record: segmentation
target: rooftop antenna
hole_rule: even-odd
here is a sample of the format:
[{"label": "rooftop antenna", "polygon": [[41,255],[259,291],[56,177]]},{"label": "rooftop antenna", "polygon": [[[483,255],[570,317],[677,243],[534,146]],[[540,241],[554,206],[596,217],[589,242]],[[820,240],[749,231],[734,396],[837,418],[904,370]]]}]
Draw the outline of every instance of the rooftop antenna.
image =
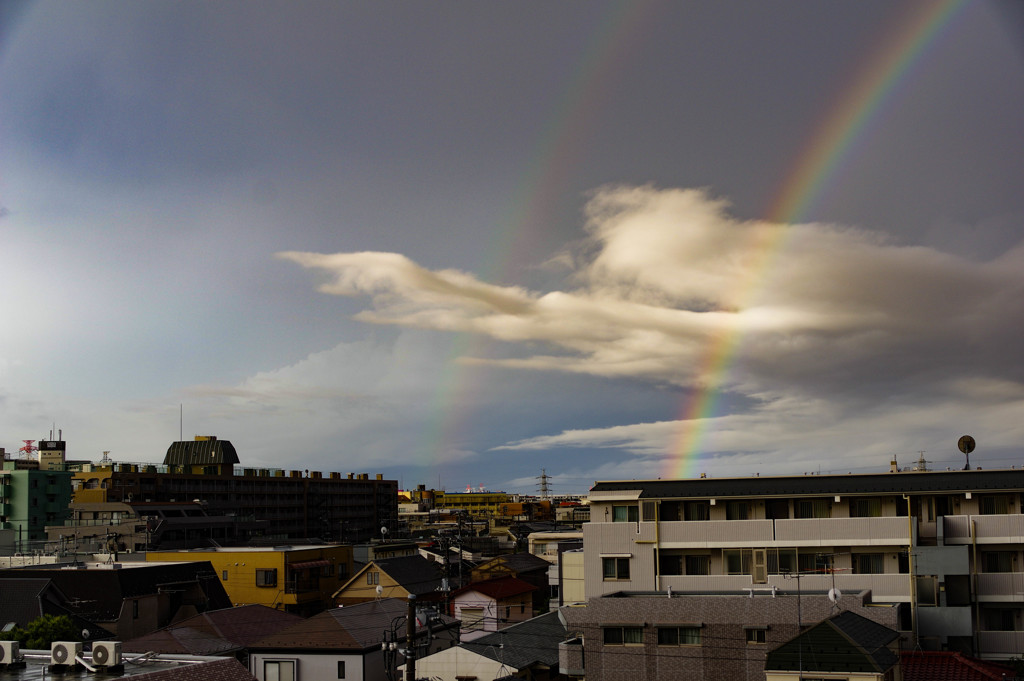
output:
[{"label": "rooftop antenna", "polygon": [[958,443],[958,448],[966,456],[966,462],[963,470],[970,470],[969,455],[975,448],[976,443],[974,438],[969,435],[964,435],[959,438]]}]

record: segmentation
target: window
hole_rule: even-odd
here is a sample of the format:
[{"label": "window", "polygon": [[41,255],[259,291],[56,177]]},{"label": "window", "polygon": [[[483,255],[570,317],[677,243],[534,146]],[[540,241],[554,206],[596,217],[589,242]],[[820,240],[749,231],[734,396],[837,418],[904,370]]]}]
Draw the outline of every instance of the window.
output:
[{"label": "window", "polygon": [[852,554],[853,568],[855,574],[885,574],[884,558],[884,554],[878,553],[867,553],[863,554]]},{"label": "window", "polygon": [[613,522],[639,522],[639,509],[636,505],[626,506],[617,505],[613,507],[612,518]]},{"label": "window", "polygon": [[346,661],[337,661],[337,679],[345,679],[346,669]]},{"label": "window", "polygon": [[256,586],[261,587],[272,587],[277,585],[277,568],[273,569],[257,569],[255,574],[256,576]]},{"label": "window", "polygon": [[851,499],[849,503],[850,508],[849,513],[850,517],[882,517],[882,503],[881,499],[873,498],[861,498],[859,499]]},{"label": "window", "polygon": [[222,581],[228,581],[229,576],[229,572],[226,569],[222,571]]},{"label": "window", "polygon": [[327,565],[321,567],[320,575],[323,577],[332,577],[334,573],[334,565]]},{"label": "window", "polygon": [[700,555],[690,555],[685,558],[686,575],[710,575],[710,556]]},{"label": "window", "polygon": [[798,568],[800,573],[819,572],[823,572],[826,566],[825,557],[819,554],[813,553],[800,553],[798,556]]},{"label": "window", "polygon": [[795,518],[831,518],[831,502],[827,499],[810,499],[808,500],[798,500],[794,502]]},{"label": "window", "polygon": [[767,627],[745,627],[746,635],[746,640],[747,644],[757,645],[766,643],[766,635]]},{"label": "window", "polygon": [[680,521],[683,519],[682,514],[682,506],[681,502],[675,501],[664,501],[660,503],[659,514],[659,518],[662,522],[671,521]]},{"label": "window", "polygon": [[984,630],[991,631],[1016,631],[1016,617],[1013,609],[1005,608],[988,608],[982,610],[982,617],[984,625]]},{"label": "window", "polygon": [[683,557],[681,553],[675,550],[667,549],[658,551],[658,566],[659,574],[666,575],[683,575]]},{"label": "window", "polygon": [[288,660],[286,661],[281,660],[277,661],[264,661],[264,677],[265,681],[296,681],[295,670],[296,664],[294,660]]},{"label": "window", "polygon": [[484,612],[483,608],[469,608],[463,607],[460,611],[460,618],[462,622],[462,631],[471,631],[482,630],[484,625]]},{"label": "window", "polygon": [[603,628],[603,637],[605,645],[642,645],[643,641],[642,632],[642,627],[626,626],[615,626]]},{"label": "window", "polygon": [[706,501],[689,501],[685,503],[685,520],[690,521],[704,521],[710,519],[710,502]]},{"label": "window", "polygon": [[643,514],[643,522],[653,522],[657,520],[657,506],[655,502],[651,501],[646,501],[641,503]]},{"label": "window", "polygon": [[1010,500],[1008,496],[1004,495],[983,496],[979,501],[980,511],[981,514],[1006,514],[1010,513]]},{"label": "window", "polygon": [[626,580],[630,579],[629,558],[615,558],[608,557],[602,558],[603,572],[603,580]]},{"label": "window", "polygon": [[685,645],[696,646],[701,645],[701,628],[697,626],[680,626],[676,627],[658,627],[658,646],[676,646]]},{"label": "window", "polygon": [[1014,571],[1013,566],[1015,556],[1015,552],[1009,551],[992,551],[982,553],[983,572],[987,572],[1006,573]]},{"label": "window", "polygon": [[749,517],[749,507],[747,501],[731,501],[726,503],[726,516],[727,520],[747,520]]},{"label": "window", "polygon": [[746,575],[751,574],[752,553],[750,549],[731,549],[722,551],[725,562],[726,574],[731,575]]},{"label": "window", "polygon": [[379,584],[379,572],[374,571],[370,571],[366,573],[366,585],[374,585]]}]

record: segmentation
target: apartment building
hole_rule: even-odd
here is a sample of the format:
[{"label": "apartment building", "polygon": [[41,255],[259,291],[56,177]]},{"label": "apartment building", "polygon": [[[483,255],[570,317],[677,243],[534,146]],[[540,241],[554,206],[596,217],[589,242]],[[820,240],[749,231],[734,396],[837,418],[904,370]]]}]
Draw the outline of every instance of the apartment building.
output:
[{"label": "apartment building", "polygon": [[384,480],[382,475],[325,473],[313,471],[251,468],[240,466],[237,452],[229,441],[210,436],[197,436],[196,440],[171,443],[162,465],[115,463],[86,464],[78,467],[73,479],[75,503],[139,502],[158,503],[201,501],[210,516],[232,516],[241,521],[267,521],[266,539],[299,540],[310,538],[348,542],[361,542],[379,536],[381,527],[391,527],[397,520],[397,480]]},{"label": "apartment building", "polygon": [[991,659],[1017,657],[1024,648],[1024,470],[900,471],[894,461],[888,473],[598,482],[590,492],[591,521],[584,527],[586,598],[593,599],[618,592],[741,593],[745,590],[783,589],[851,594],[870,591],[872,603],[901,604],[900,630],[912,633],[923,649],[948,649]]},{"label": "apartment building", "polygon": [[61,523],[69,517],[68,507],[71,499],[71,474],[56,470],[41,470],[37,468],[23,468],[14,460],[4,460],[0,469],[0,530],[11,530],[13,547],[16,552],[26,553],[43,549],[46,539],[46,525]]}]

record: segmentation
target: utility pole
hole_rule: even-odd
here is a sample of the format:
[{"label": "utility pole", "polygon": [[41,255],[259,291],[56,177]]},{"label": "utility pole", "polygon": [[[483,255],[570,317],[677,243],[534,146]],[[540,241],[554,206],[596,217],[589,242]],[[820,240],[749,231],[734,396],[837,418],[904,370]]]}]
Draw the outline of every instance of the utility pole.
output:
[{"label": "utility pole", "polygon": [[416,648],[415,640],[416,622],[416,594],[408,594],[408,601],[406,655],[406,681],[415,681],[415,670]]}]

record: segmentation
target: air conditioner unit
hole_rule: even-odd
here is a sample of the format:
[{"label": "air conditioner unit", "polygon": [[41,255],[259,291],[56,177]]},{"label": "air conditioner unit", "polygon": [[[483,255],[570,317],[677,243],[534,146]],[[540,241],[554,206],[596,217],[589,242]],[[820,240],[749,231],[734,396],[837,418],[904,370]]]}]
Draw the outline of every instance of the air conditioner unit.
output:
[{"label": "air conditioner unit", "polygon": [[106,667],[116,666],[122,663],[121,642],[103,641],[97,641],[92,644],[91,660],[94,665]]},{"label": "air conditioner unit", "polygon": [[0,641],[0,665],[4,665],[11,664],[20,660],[20,645],[19,641]]},{"label": "air conditioner unit", "polygon": [[82,642],[63,642],[59,641],[51,643],[51,664],[60,665],[72,665],[76,664],[76,658],[81,656],[82,652]]}]

